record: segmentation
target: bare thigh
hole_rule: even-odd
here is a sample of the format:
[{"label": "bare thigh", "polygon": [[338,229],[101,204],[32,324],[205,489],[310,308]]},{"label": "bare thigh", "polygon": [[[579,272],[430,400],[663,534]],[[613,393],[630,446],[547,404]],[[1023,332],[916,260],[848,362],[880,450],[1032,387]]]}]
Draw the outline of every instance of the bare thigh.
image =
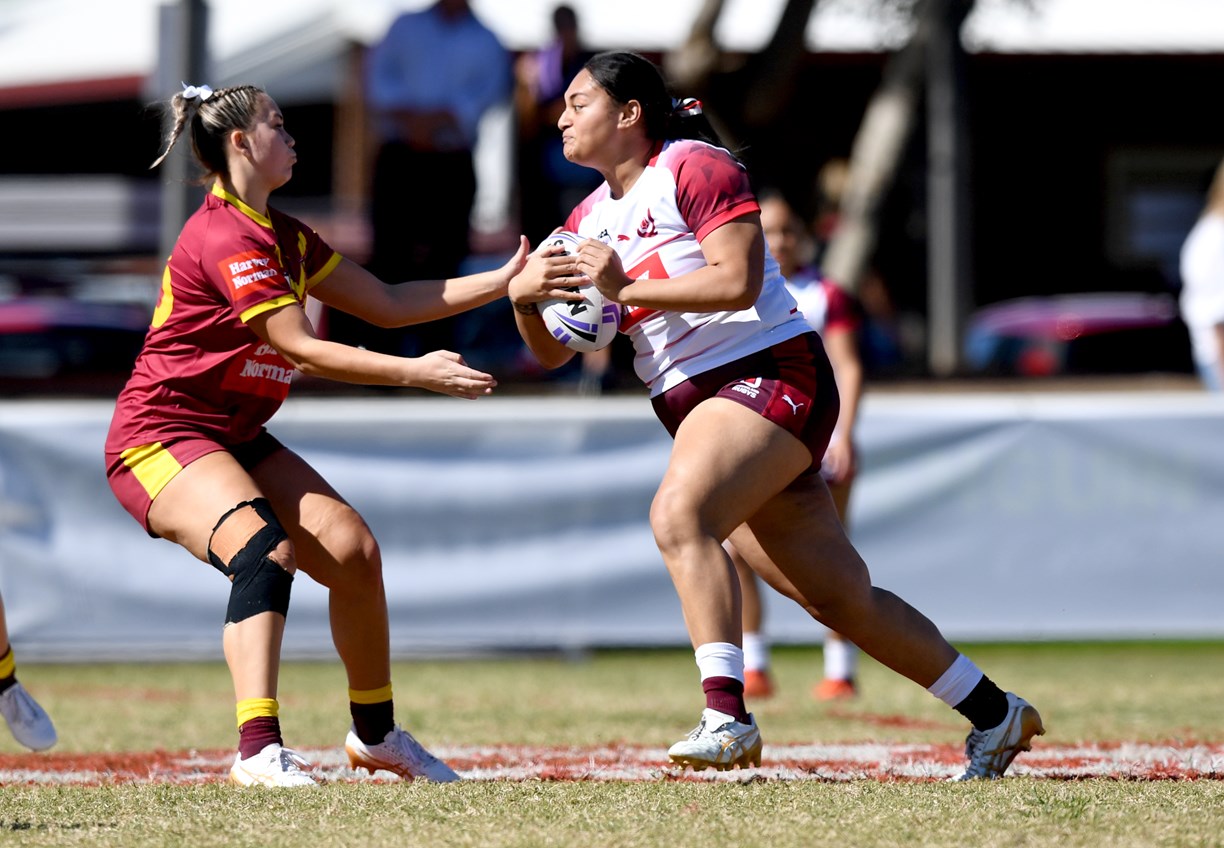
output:
[{"label": "bare thigh", "polygon": [[159,536],[181,545],[200,560],[208,562],[208,547],[212,532],[220,518],[240,503],[259,497],[261,493],[257,483],[230,453],[217,451],[199,458],[182,469],[162,490],[153,501],[148,512],[150,526]]},{"label": "bare thigh", "polygon": [[827,486],[818,475],[807,475],[798,479],[770,500],[732,534],[731,540],[741,555],[760,576],[775,589],[803,606],[823,622],[832,609],[854,599],[862,600],[871,590],[870,575],[866,565],[848,539]]},{"label": "bare thigh", "polygon": [[712,398],[701,403],[687,416],[677,431],[670,461],[657,495],[655,513],[694,516],[700,530],[721,542],[736,528],[773,500],[784,487],[811,464],[811,453],[796,437],[746,407],[723,398]]},{"label": "bare thigh", "polygon": [[378,550],[368,526],[361,517],[312,466],[291,450],[283,449],[270,456],[252,470],[252,476],[269,501],[295,547],[298,568],[325,586],[333,587],[355,568],[380,566]]}]

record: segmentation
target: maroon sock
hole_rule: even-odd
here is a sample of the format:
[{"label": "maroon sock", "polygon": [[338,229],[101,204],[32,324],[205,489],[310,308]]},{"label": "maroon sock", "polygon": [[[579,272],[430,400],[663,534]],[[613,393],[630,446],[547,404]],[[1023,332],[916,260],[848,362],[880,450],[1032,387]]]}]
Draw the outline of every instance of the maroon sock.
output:
[{"label": "maroon sock", "polygon": [[394,710],[393,701],[389,700],[374,704],[360,704],[350,701],[350,713],[352,717],[355,733],[362,742],[368,745],[382,743],[389,732],[394,729]]},{"label": "maroon sock", "polygon": [[734,678],[719,676],[706,678],[702,682],[702,688],[705,693],[707,707],[732,716],[740,723],[749,723],[749,717],[743,695],[744,684]]},{"label": "maroon sock", "polygon": [[247,759],[263,750],[269,744],[283,744],[278,716],[259,716],[246,721],[239,729],[240,736],[239,747],[239,754],[242,759]]}]

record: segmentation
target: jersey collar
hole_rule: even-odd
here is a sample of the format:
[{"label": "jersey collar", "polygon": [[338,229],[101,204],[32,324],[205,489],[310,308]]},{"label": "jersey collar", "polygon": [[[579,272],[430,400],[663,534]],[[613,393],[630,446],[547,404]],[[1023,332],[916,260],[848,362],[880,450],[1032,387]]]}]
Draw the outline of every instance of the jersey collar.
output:
[{"label": "jersey collar", "polygon": [[264,227],[272,228],[272,224],[269,217],[255,210],[246,204],[236,196],[226,191],[219,180],[213,183],[211,193],[234,206],[245,215]]}]

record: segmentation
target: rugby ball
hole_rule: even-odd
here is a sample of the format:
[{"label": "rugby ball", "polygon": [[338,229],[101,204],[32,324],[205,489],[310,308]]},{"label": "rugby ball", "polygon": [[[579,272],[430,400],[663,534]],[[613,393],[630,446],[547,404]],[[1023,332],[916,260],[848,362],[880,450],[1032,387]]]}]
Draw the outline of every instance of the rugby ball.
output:
[{"label": "rugby ball", "polygon": [[[568,288],[568,290],[582,293],[586,299],[582,301],[570,301],[558,299],[547,299],[538,304],[541,317],[553,337],[570,349],[580,352],[594,352],[606,347],[615,339],[621,316],[620,305],[603,297],[601,292],[593,285]],[[583,238],[571,232],[562,231],[549,236],[540,246],[537,252],[552,252],[552,248],[559,246],[564,248],[563,255],[573,255]]]}]

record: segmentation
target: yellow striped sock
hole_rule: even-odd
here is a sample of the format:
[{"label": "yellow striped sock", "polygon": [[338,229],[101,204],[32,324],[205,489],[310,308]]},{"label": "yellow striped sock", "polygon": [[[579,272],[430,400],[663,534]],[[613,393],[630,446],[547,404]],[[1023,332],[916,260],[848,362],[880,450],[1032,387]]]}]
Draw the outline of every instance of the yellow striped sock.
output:
[{"label": "yellow striped sock", "polygon": [[0,679],[6,678],[15,674],[15,658],[11,644],[2,657],[0,655]]},{"label": "yellow striped sock", "polygon": [[276,698],[250,698],[238,701],[236,709],[237,725],[240,729],[248,721],[255,718],[267,716],[272,717],[278,717],[279,711],[279,705]]},{"label": "yellow striped sock", "polygon": [[392,683],[376,689],[368,690],[363,690],[349,689],[349,699],[353,704],[368,705],[384,703],[392,700]]}]

